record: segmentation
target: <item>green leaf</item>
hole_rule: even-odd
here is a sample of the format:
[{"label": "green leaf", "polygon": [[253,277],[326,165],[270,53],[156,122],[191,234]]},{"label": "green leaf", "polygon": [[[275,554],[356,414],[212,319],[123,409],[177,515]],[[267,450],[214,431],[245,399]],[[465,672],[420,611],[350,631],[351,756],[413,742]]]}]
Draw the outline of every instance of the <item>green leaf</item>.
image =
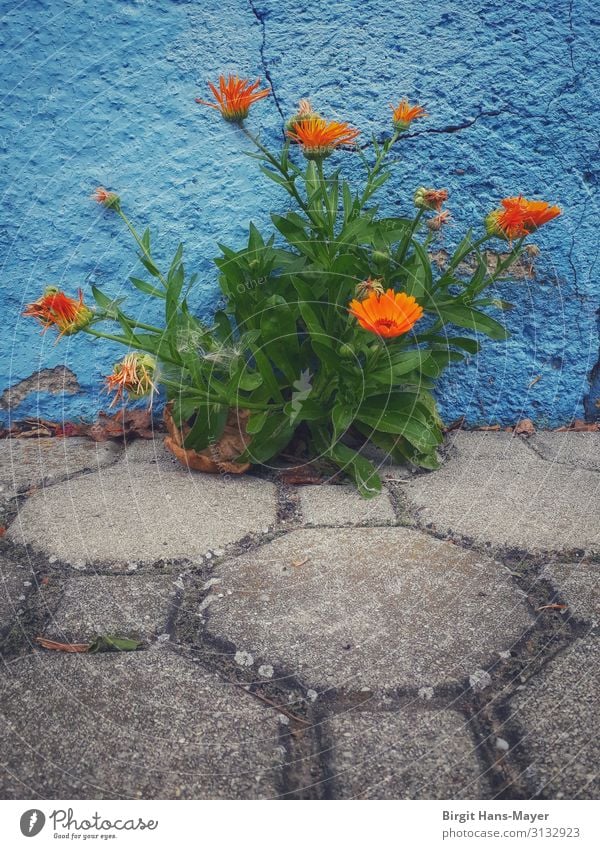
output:
[{"label": "green leaf", "polygon": [[381,479],[372,463],[352,449],[336,441],[327,452],[327,456],[349,476],[353,479],[361,495],[365,498],[371,498],[379,494],[382,488]]},{"label": "green leaf", "polygon": [[184,440],[183,445],[184,449],[193,449],[197,451],[203,450],[211,443],[217,442],[222,433],[226,423],[228,411],[227,407],[222,405],[210,404],[198,410],[194,423]]},{"label": "green leaf", "polygon": [[88,653],[92,654],[104,652],[127,651],[134,651],[140,648],[142,641],[129,638],[116,637],[110,636],[103,636],[97,635],[89,647]]},{"label": "green leaf", "polygon": [[144,266],[152,276],[159,278],[161,276],[159,270],[152,260],[140,253],[139,258]]},{"label": "green leaf", "polygon": [[458,326],[467,328],[474,331],[483,333],[495,340],[503,340],[507,338],[509,334],[504,326],[486,314],[463,304],[444,304],[437,307],[440,318],[445,322],[449,322]]},{"label": "green leaf", "polygon": [[259,432],[257,432],[239,459],[241,462],[262,463],[274,456],[286,447],[293,435],[295,428],[290,422],[288,416],[281,412],[272,411]]},{"label": "green leaf", "polygon": [[128,278],[134,287],[146,294],[164,299],[166,297],[165,290],[161,288],[155,287],[151,284],[139,278],[132,276]]}]

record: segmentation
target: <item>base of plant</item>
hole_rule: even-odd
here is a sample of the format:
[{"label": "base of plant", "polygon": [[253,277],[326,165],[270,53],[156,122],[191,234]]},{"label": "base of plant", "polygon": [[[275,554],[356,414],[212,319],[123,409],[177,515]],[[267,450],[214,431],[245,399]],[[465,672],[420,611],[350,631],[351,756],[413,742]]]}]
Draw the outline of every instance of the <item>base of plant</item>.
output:
[{"label": "base of plant", "polygon": [[243,410],[230,410],[224,430],[219,439],[201,451],[184,447],[186,437],[191,429],[187,424],[180,428],[176,425],[172,413],[173,403],[168,403],[164,411],[164,420],[168,434],[164,440],[165,446],[181,464],[191,469],[212,474],[242,474],[248,471],[251,464],[247,462],[236,462],[237,457],[245,450],[250,439],[245,428],[250,412]]}]

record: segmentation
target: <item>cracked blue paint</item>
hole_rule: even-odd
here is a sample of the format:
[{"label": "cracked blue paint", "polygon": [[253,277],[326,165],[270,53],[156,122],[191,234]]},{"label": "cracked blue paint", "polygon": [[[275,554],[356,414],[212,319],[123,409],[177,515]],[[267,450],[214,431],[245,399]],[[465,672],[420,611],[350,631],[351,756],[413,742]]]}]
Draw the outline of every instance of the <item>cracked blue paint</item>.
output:
[{"label": "cracked blue paint", "polygon": [[[448,187],[454,224],[439,247],[450,249],[469,223],[477,226],[500,197],[518,192],[559,202],[565,214],[534,237],[541,250],[534,277],[499,286],[496,294],[517,304],[504,318],[513,334],[506,344],[485,341],[481,354],[446,374],[438,395],[447,421],[465,415],[471,423],[509,423],[528,415],[541,425],[560,425],[575,417],[600,415],[598,242],[597,235],[598,138],[595,117],[600,78],[594,35],[599,20],[592,0],[559,0],[547,8],[533,0],[501,4],[480,0],[470,5],[442,0],[390,4],[388,0],[236,0],[192,2],[102,0],[93,4],[61,0],[4,4],[0,26],[4,96],[0,151],[3,179],[4,221],[0,237],[2,264],[1,306],[5,329],[0,349],[0,393],[41,368],[65,365],[74,370],[83,392],[64,396],[32,391],[10,414],[92,418],[108,404],[101,378],[123,350],[77,337],[56,344],[20,315],[23,305],[50,283],[89,294],[92,281],[116,296],[128,291],[127,276],[139,270],[130,243],[117,220],[87,199],[99,184],[118,190],[136,221],[153,226],[158,255],[166,261],[181,238],[186,244],[187,266],[200,274],[193,307],[206,316],[216,302],[215,243],[241,244],[250,220],[268,228],[268,208],[286,209],[286,197],[274,186],[258,183],[256,164],[242,154],[248,144],[237,131],[194,103],[208,79],[225,70],[269,79],[276,97],[254,108],[250,122],[270,144],[281,140],[283,117],[292,113],[300,97],[309,96],[322,114],[350,119],[364,134],[382,134],[390,122],[389,102],[404,96],[426,104],[431,117],[417,125],[397,150],[398,163],[383,212],[405,212],[417,184]],[[132,313],[154,320],[153,307],[141,293],[132,293]],[[335,158],[358,176],[359,164],[354,155],[340,152]]]}]

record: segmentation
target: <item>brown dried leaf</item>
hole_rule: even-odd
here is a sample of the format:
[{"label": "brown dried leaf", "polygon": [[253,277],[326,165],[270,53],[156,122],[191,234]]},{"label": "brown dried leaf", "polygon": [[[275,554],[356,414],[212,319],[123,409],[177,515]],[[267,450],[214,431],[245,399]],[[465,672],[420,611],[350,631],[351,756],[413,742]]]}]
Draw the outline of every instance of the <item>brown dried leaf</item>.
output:
[{"label": "brown dried leaf", "polygon": [[90,643],[76,643],[72,644],[62,643],[39,636],[34,639],[41,647],[51,650],[61,651],[71,653],[81,653],[88,652],[90,648]]},{"label": "brown dried leaf", "polygon": [[225,427],[220,439],[207,448],[199,452],[193,449],[186,449],[182,446],[189,429],[187,425],[180,430],[177,426],[172,415],[172,405],[168,404],[165,408],[164,419],[168,434],[164,440],[165,447],[172,453],[181,464],[191,469],[212,474],[242,474],[249,470],[251,464],[247,462],[242,463],[236,462],[236,458],[244,451],[249,441],[249,437],[246,431],[246,425],[250,412],[245,410],[237,411],[230,409]]},{"label": "brown dried leaf", "polygon": [[535,427],[533,423],[530,419],[526,418],[519,421],[514,429],[514,433],[518,435],[530,435],[536,432]]}]

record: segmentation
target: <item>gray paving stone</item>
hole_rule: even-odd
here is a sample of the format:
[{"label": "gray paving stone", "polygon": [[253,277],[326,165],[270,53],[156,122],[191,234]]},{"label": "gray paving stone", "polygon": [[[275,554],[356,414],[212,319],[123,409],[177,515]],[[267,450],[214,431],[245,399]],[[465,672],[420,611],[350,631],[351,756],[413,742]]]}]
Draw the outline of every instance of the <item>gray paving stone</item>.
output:
[{"label": "gray paving stone", "polygon": [[377,497],[367,500],[361,497],[357,490],[348,486],[317,485],[300,487],[300,504],[304,521],[308,525],[350,525],[391,524],[395,522],[395,515],[387,493],[383,492]]},{"label": "gray paving stone", "polygon": [[122,449],[114,442],[97,443],[84,438],[75,437],[63,439],[55,438],[10,439],[0,440],[0,501],[6,501],[18,494],[37,486],[48,485],[62,480],[76,473],[96,470],[112,464],[119,458]]},{"label": "gray paving stone", "polygon": [[0,554],[0,635],[5,633],[19,620],[19,611],[24,609],[26,597],[32,583],[31,574],[29,569],[19,567],[10,559]]},{"label": "gray paving stone", "polygon": [[176,591],[172,576],[129,575],[125,576],[86,576],[69,578],[66,584],[58,608],[47,626],[45,636],[59,640],[81,642],[98,635],[108,635],[147,639],[164,633]]},{"label": "gray paving stone", "polygon": [[156,462],[156,448],[147,443],[134,449],[142,459],[132,460],[129,451],[123,460],[111,468],[58,484],[33,496],[23,505],[8,531],[8,537],[74,564],[109,561],[115,563],[154,561],[161,558],[193,558],[211,548],[222,547],[275,522],[276,516],[276,492],[273,484],[250,477],[216,476],[193,472],[178,465]]},{"label": "gray paving stone", "polygon": [[595,508],[600,492],[600,473],[548,462],[540,458],[520,439],[504,434],[475,432],[456,434],[450,448],[450,458],[438,472],[414,477],[401,486],[408,505],[422,526],[431,526],[441,533],[454,533],[500,547],[516,547],[533,551],[600,550],[600,512]]},{"label": "gray paving stone", "polygon": [[216,566],[215,576],[221,579],[216,597],[203,613],[209,632],[235,642],[236,648],[301,677],[308,687],[359,689],[364,685],[379,687],[432,685],[443,681],[460,680],[490,660],[494,652],[509,649],[531,622],[524,602],[511,583],[508,573],[499,563],[409,528],[383,528],[298,530]]},{"label": "gray paving stone", "polygon": [[582,561],[575,563],[551,563],[543,568],[542,576],[550,580],[552,584],[569,605],[569,612],[596,625],[600,622],[600,564]]},{"label": "gray paving stone", "polygon": [[336,716],[325,724],[325,730],[331,750],[328,754],[334,798],[341,799],[490,799],[490,789],[482,776],[473,741],[460,715],[450,710],[430,710],[418,712],[409,707],[391,713],[366,713],[350,712]]},{"label": "gray paving stone", "polygon": [[10,663],[0,675],[1,697],[0,749],[1,754],[0,791],[1,798],[187,798],[191,799],[272,798],[280,791],[282,751],[279,744],[277,714],[252,699],[246,693],[167,650],[119,654],[79,655],[34,654]]},{"label": "gray paving stone", "polygon": [[600,642],[590,637],[576,643],[553,660],[512,700],[511,711],[513,719],[517,720],[523,730],[522,744],[531,762],[527,774],[535,789],[535,794],[548,798],[585,799],[597,799],[600,794],[600,736],[598,732],[598,707],[600,703]]},{"label": "gray paving stone", "polygon": [[574,466],[600,472],[600,432],[550,432],[540,431],[531,436],[528,440],[534,449],[548,461]]}]

